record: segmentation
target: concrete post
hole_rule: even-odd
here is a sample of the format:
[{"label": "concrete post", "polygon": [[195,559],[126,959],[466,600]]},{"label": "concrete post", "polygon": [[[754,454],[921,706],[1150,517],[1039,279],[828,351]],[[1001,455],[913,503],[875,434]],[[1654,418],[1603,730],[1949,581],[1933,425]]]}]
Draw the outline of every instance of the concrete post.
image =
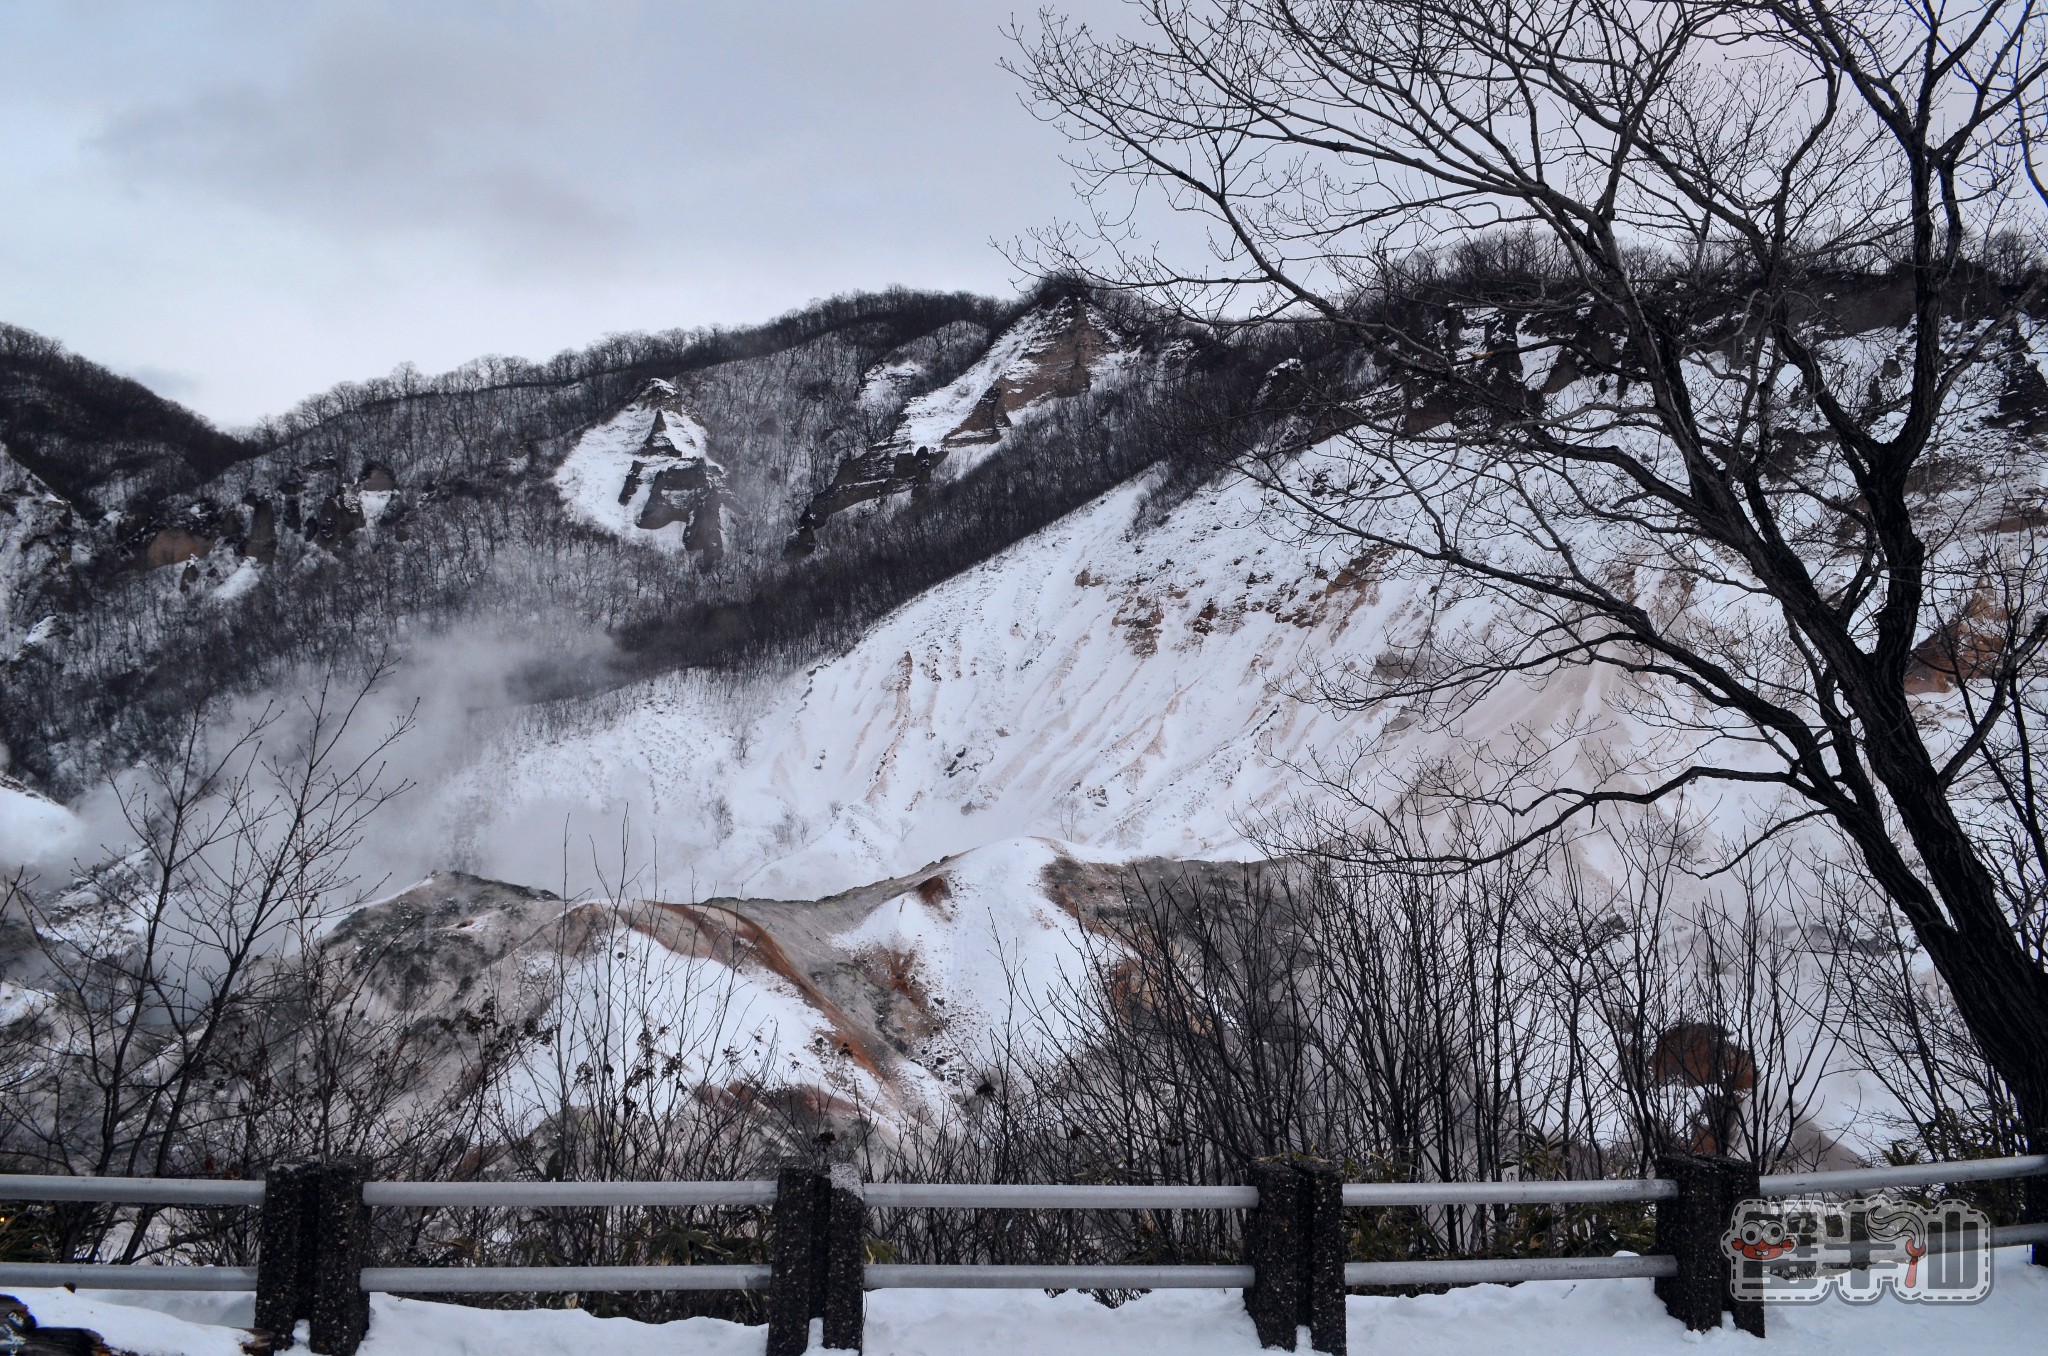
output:
[{"label": "concrete post", "polygon": [[1313,1350],[1341,1355],[1349,1350],[1344,1281],[1346,1237],[1342,1199],[1343,1174],[1335,1164],[1313,1159],[1297,1159],[1292,1166],[1300,1176],[1297,1198],[1300,1232],[1305,1251],[1299,1285],[1298,1322],[1309,1326]]},{"label": "concrete post", "polygon": [[1764,1328],[1763,1305],[1753,1301],[1737,1303],[1732,1294],[1730,1260],[1722,1247],[1722,1236],[1732,1223],[1736,1201],[1757,1195],[1758,1173],[1754,1165],[1742,1164],[1728,1158],[1672,1155],[1659,1158],[1658,1174],[1678,1183],[1678,1197],[1658,1202],[1655,1251],[1673,1256],[1678,1264],[1677,1275],[1656,1279],[1655,1290],[1671,1315],[1696,1332],[1719,1329],[1724,1311],[1733,1311],[1738,1328],[1762,1337]]},{"label": "concrete post", "polygon": [[826,1171],[811,1162],[791,1161],[778,1173],[778,1194],[772,1217],[772,1259],[767,1356],[799,1356],[808,1349],[811,1320],[822,1320],[822,1339],[826,1347],[859,1351],[864,1339],[865,1205],[857,1172],[845,1164]]},{"label": "concrete post", "polygon": [[259,1228],[258,1275],[254,1325],[273,1349],[291,1346],[293,1330],[301,1320],[310,1322],[310,1350],[323,1356],[353,1356],[368,1329],[368,1296],[360,1289],[360,1274],[368,1259],[370,1214],[361,1197],[365,1175],[361,1164],[346,1162],[331,1164],[297,1164],[274,1169],[268,1174]]},{"label": "concrete post", "polygon": [[326,1164],[318,1173],[310,1210],[304,1214],[315,1234],[309,1311],[311,1351],[322,1356],[353,1356],[366,1333],[369,1321],[369,1296],[361,1289],[361,1274],[370,1256],[370,1212],[362,1197],[366,1170],[358,1161]]},{"label": "concrete post", "polygon": [[1258,1205],[1247,1213],[1244,1241],[1245,1263],[1254,1269],[1254,1283],[1244,1291],[1244,1302],[1262,1348],[1295,1351],[1302,1302],[1299,1229],[1304,1178],[1283,1161],[1267,1160],[1253,1164],[1249,1179],[1258,1191]]},{"label": "concrete post", "polygon": [[[1738,1201],[1760,1198],[1760,1168],[1756,1163],[1724,1158],[1726,1174],[1724,1188],[1727,1193],[1722,1226],[1724,1230],[1732,1223]],[[1761,1338],[1765,1336],[1765,1308],[1760,1300],[1735,1300],[1732,1283],[1722,1292],[1728,1299],[1728,1307],[1737,1329]],[[1730,1264],[1732,1281],[1732,1259]]]},{"label": "concrete post", "polygon": [[295,1324],[310,1313],[312,1274],[312,1246],[316,1237],[305,1218],[311,1207],[312,1165],[296,1164],[272,1168],[268,1173],[258,1226],[257,1287],[253,1325],[262,1340],[275,1350],[291,1346]]},{"label": "concrete post", "polygon": [[777,1198],[772,1211],[771,1278],[766,1356],[801,1356],[808,1348],[814,1294],[813,1241],[816,1206],[814,1187],[815,1170],[809,1162],[786,1162],[779,1171]]},{"label": "concrete post", "polygon": [[1254,1164],[1251,1181],[1260,1191],[1259,1203],[1246,1221],[1246,1262],[1254,1268],[1255,1281],[1244,1296],[1262,1347],[1296,1350],[1299,1327],[1308,1326],[1313,1350],[1341,1354],[1348,1349],[1344,1288],[1345,1243],[1341,1171],[1333,1165],[1309,1158],[1284,1158]]},{"label": "concrete post", "polygon": [[850,1165],[837,1165],[818,1183],[825,1202],[820,1212],[823,1292],[817,1303],[817,1315],[823,1319],[822,1339],[827,1348],[856,1351],[863,1350],[865,1295],[864,1277],[866,1209],[858,1171]]}]

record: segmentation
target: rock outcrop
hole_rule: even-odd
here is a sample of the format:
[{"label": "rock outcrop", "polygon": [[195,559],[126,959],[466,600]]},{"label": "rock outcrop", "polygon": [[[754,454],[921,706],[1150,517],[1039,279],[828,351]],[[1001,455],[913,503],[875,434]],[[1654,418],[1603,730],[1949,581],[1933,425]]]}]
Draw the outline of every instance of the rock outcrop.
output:
[{"label": "rock outcrop", "polygon": [[725,469],[709,455],[705,430],[673,383],[655,379],[620,413],[584,434],[555,474],[555,484],[572,514],[627,539],[651,539],[651,544],[686,551],[709,564],[725,555],[731,506]]},{"label": "rock outcrop", "polygon": [[1094,307],[1078,297],[1067,297],[1030,313],[994,344],[982,361],[952,385],[912,401],[892,435],[839,464],[831,483],[805,507],[790,546],[790,554],[803,555],[815,549],[817,533],[830,518],[852,508],[900,494],[917,495],[940,477],[960,474],[997,448],[1019,415],[1042,402],[1082,395],[1093,387],[1105,363],[1129,348]]}]

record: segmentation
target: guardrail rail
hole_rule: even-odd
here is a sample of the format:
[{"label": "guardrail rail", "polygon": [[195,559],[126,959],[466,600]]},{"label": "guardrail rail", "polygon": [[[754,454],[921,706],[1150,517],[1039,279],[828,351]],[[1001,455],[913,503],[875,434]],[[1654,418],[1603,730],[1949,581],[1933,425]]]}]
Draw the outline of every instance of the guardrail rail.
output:
[{"label": "guardrail rail", "polygon": [[[1771,1175],[1728,1159],[1669,1156],[1654,1179],[1346,1184],[1330,1164],[1302,1158],[1262,1162],[1244,1185],[961,1184],[861,1182],[849,1168],[791,1163],[775,1179],[723,1182],[371,1182],[350,1162],[276,1168],[262,1181],[0,1174],[0,1200],[258,1208],[258,1266],[0,1262],[0,1286],[77,1286],[117,1290],[254,1291],[257,1329],[282,1336],[307,1319],[314,1352],[352,1356],[368,1329],[370,1293],[483,1293],[624,1290],[766,1290],[769,1356],[795,1356],[807,1349],[813,1319],[822,1319],[826,1346],[860,1347],[866,1291],[892,1288],[1241,1289],[1263,1346],[1291,1349],[1303,1325],[1317,1351],[1346,1351],[1344,1294],[1347,1287],[1649,1278],[1672,1314],[1694,1329],[1718,1328],[1728,1310],[1740,1326],[1762,1335],[1762,1307],[1733,1302],[1720,1241],[1735,1200],[1923,1187],[2048,1175],[2048,1155]],[[381,1267],[369,1265],[370,1211],[380,1208],[726,1207],[771,1207],[771,1263],[727,1265],[507,1267]],[[871,1209],[1243,1210],[1244,1261],[1237,1265],[961,1265],[864,1263],[865,1231]],[[1650,1256],[1478,1258],[1353,1262],[1345,1260],[1344,1211],[1378,1207],[1425,1208],[1654,1202],[1657,1246]],[[2035,1262],[2048,1266],[2048,1220],[1993,1228],[1991,1246],[2033,1244]]]}]

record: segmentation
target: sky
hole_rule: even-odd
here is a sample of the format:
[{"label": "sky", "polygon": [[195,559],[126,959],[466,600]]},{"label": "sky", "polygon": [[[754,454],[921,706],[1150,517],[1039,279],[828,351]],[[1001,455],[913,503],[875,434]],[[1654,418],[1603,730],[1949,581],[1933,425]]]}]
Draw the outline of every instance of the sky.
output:
[{"label": "sky", "polygon": [[[1021,105],[1019,81],[998,68],[1013,10],[968,0],[875,0],[871,3],[508,0],[60,3],[0,5],[0,320],[38,331],[234,428],[341,381],[379,375],[406,361],[437,371],[490,352],[540,358],[612,332],[759,321],[831,293],[895,284],[1011,295],[1023,280],[995,244],[1076,213],[1061,134]],[[1116,27],[1123,19],[1113,0],[1085,0],[1062,8]]]}]

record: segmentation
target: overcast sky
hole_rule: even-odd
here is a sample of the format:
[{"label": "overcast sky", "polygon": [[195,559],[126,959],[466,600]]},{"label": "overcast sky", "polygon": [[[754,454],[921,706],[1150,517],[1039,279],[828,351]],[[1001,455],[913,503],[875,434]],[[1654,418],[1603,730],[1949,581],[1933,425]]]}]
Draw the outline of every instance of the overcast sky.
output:
[{"label": "overcast sky", "polygon": [[[872,3],[449,0],[148,3],[8,4],[0,8],[0,319],[42,332],[228,425],[242,424],[340,380],[380,374],[405,360],[436,371],[489,351],[540,357],[614,331],[761,320],[823,294],[895,283],[1009,294],[1018,279],[992,244],[1073,212],[1061,136],[1019,106],[1017,81],[997,68],[1012,8],[963,0],[876,0]],[[1062,7],[1119,23],[1111,0]]]}]

